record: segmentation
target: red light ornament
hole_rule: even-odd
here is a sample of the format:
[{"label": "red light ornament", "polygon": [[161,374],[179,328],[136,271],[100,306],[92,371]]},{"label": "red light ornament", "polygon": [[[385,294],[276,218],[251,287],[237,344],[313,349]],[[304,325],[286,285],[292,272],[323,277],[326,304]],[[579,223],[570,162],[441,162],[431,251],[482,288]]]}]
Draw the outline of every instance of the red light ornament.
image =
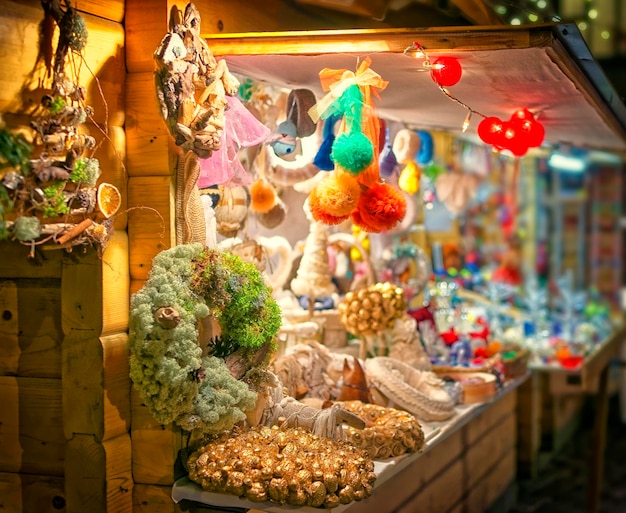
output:
[{"label": "red light ornament", "polygon": [[485,117],[478,125],[477,130],[478,135],[484,143],[493,145],[497,144],[500,140],[501,135],[503,131],[503,122],[498,117]]},{"label": "red light ornament", "polygon": [[519,109],[513,113],[508,121],[504,122],[498,118],[493,116],[484,118],[479,124],[477,128],[477,132],[479,137],[484,143],[493,145],[497,151],[504,149],[509,150],[515,157],[520,157],[526,154],[529,148],[540,146],[544,139],[545,135],[544,127],[540,123],[535,120],[533,115],[529,110],[525,109]]},{"label": "red light ornament", "polygon": [[452,86],[459,82],[462,74],[462,69],[458,60],[452,57],[443,56],[435,60],[432,65],[430,74],[434,82],[443,87],[447,87]]}]

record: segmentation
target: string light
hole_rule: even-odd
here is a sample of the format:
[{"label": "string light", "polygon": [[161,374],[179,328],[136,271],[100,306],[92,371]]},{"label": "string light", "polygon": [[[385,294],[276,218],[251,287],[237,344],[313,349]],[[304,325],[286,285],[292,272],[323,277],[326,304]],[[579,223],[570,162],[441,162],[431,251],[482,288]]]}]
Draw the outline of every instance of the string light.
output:
[{"label": "string light", "polygon": [[535,115],[525,108],[514,111],[508,121],[503,121],[499,118],[494,116],[487,116],[475,110],[459,99],[451,94],[447,87],[458,83],[462,74],[461,66],[454,57],[440,57],[433,63],[420,43],[414,41],[411,46],[405,48],[404,55],[423,59],[422,68],[417,71],[431,70],[431,76],[439,88],[447,97],[467,110],[461,129],[464,134],[470,126],[472,114],[477,114],[483,118],[477,128],[477,134],[484,143],[492,145],[497,151],[504,149],[509,150],[514,156],[519,157],[525,155],[530,148],[540,146],[544,140],[545,132],[543,125],[536,120]]}]

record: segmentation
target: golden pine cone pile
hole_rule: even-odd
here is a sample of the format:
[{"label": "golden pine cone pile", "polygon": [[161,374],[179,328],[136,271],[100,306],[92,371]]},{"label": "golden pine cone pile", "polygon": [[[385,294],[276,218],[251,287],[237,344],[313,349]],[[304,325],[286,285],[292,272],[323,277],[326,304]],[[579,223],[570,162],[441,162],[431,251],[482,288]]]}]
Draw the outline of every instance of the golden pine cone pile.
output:
[{"label": "golden pine cone pile", "polygon": [[199,484],[208,491],[235,495],[253,502],[269,501],[283,505],[306,506],[332,509],[340,505],[364,499],[371,494],[376,477],[373,463],[365,451],[355,447],[348,442],[318,436],[299,428],[285,428],[257,426],[246,430],[236,429],[217,438],[193,453],[188,457],[189,478]]},{"label": "golden pine cone pile", "polygon": [[343,300],[338,306],[341,322],[350,333],[356,336],[378,334],[384,330],[393,327],[394,321],[402,316],[407,306],[402,288],[388,282],[380,282],[365,288],[348,292]]},{"label": "golden pine cone pile", "polygon": [[357,415],[365,421],[366,425],[365,429],[355,429],[349,426],[344,427],[347,438],[353,445],[365,450],[372,459],[380,460],[422,450],[425,442],[424,434],[421,426],[412,414],[405,411],[357,401],[345,401],[340,403],[343,408]]}]

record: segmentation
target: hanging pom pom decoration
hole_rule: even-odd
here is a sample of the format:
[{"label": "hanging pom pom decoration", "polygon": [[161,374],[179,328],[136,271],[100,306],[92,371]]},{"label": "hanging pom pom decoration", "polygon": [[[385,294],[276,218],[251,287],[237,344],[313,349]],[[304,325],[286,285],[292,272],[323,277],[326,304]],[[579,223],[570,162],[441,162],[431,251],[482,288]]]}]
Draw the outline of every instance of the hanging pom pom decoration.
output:
[{"label": "hanging pom pom decoration", "polygon": [[359,87],[355,83],[347,88],[340,98],[340,107],[346,118],[347,131],[338,136],[332,144],[331,158],[336,165],[356,175],[369,166],[373,159],[374,153],[372,142],[362,133],[362,118],[363,96]]},{"label": "hanging pom pom decoration", "polygon": [[387,183],[377,183],[361,194],[357,208],[352,215],[352,219],[355,224],[366,231],[371,232],[378,233],[390,230],[405,217],[407,208],[405,196],[398,190]]},{"label": "hanging pom pom decoration", "polygon": [[327,174],[315,188],[316,198],[317,205],[331,215],[340,217],[349,215],[356,206],[361,194],[361,188],[356,178],[348,173],[342,172]]},{"label": "hanging pom pom decoration", "polygon": [[252,183],[249,190],[250,194],[250,209],[255,212],[263,214],[268,212],[275,206],[277,199],[276,191],[271,183],[264,178],[259,178]]},{"label": "hanging pom pom decoration", "polygon": [[316,221],[326,225],[336,225],[340,224],[348,219],[350,215],[338,216],[333,215],[326,211],[326,205],[321,203],[320,198],[317,192],[317,186],[309,194],[307,201],[309,210],[313,219]]},{"label": "hanging pom pom decoration", "polygon": [[456,58],[444,56],[435,60],[432,65],[431,72],[431,77],[435,83],[441,87],[449,87],[454,85],[459,82],[462,74],[462,69],[460,64]]}]

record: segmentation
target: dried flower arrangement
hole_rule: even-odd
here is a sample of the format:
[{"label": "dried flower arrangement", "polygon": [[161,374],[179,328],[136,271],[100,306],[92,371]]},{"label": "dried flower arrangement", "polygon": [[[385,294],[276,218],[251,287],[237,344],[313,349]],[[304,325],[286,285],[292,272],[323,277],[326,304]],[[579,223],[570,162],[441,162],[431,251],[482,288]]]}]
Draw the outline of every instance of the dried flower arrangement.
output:
[{"label": "dried flower arrangement", "polygon": [[[262,275],[255,267],[229,252],[206,248],[198,243],[175,246],[156,255],[148,281],[132,298],[129,337],[131,357],[130,376],[152,414],[161,423],[175,422],[182,429],[199,434],[214,434],[230,428],[246,418],[246,412],[255,406],[257,394],[253,389],[262,385],[263,372],[276,348],[275,338],[281,323],[280,309],[271,296],[271,289],[265,285]],[[199,328],[210,316],[218,322],[221,333],[206,339]]]},{"label": "dried flower arrangement", "polygon": [[0,240],[15,240],[31,246],[31,256],[35,246],[49,243],[54,246],[68,248],[80,244],[93,244],[103,248],[112,230],[112,218],[121,205],[121,194],[114,185],[105,183],[97,184],[101,172],[98,160],[92,156],[97,148],[96,139],[80,128],[93,113],[93,109],[85,103],[86,91],[69,76],[68,69],[77,69],[73,59],[81,59],[87,40],[86,22],[69,3],[62,7],[59,0],[52,0],[42,3],[47,18],[56,22],[59,32],[52,68],[51,84],[44,95],[30,125],[33,132],[31,140],[21,133],[13,133],[0,123]]}]

